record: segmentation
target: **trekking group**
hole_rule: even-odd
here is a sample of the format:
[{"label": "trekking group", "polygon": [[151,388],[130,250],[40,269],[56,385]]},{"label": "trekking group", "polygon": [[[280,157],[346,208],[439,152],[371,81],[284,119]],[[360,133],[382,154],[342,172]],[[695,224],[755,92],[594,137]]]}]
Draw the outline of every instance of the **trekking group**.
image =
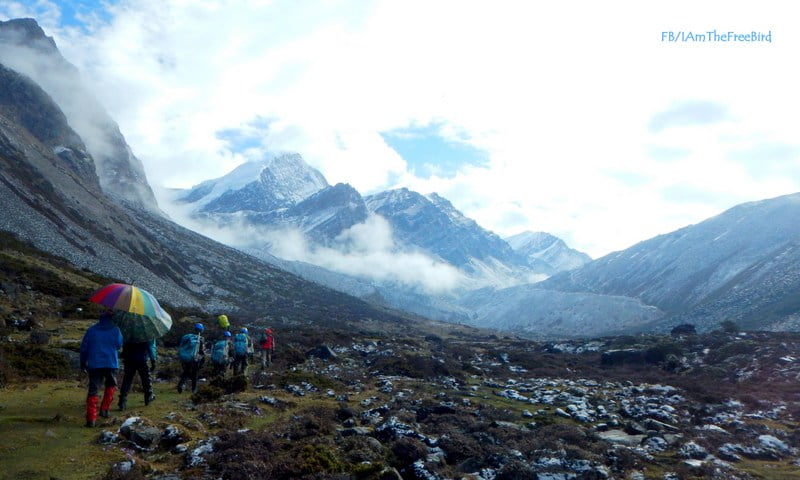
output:
[{"label": "trekking group", "polygon": [[[127,409],[127,397],[136,374],[141,378],[145,406],[155,400],[152,387],[151,372],[155,371],[157,356],[155,340],[144,342],[124,342],[122,333],[114,321],[114,313],[109,310],[102,313],[97,323],[89,328],[82,339],[80,350],[80,367],[89,377],[86,405],[86,427],[94,427],[98,416],[107,418],[116,390],[120,348],[124,367],[122,383],[119,395],[118,407],[120,411]],[[255,354],[255,345],[247,328],[242,326],[236,333],[230,333],[231,325],[226,315],[220,315],[217,319],[217,332],[211,334],[209,340],[203,339],[206,329],[202,323],[196,323],[192,332],[182,336],[178,348],[178,359],[181,365],[181,373],[177,388],[178,392],[182,393],[188,381],[194,394],[197,390],[198,377],[205,363],[207,341],[211,356],[212,374],[216,377],[225,376],[227,369],[231,367],[233,375],[242,375],[246,373],[248,362]],[[260,331],[257,344],[260,351],[260,363],[262,371],[271,365],[275,342],[271,328]],[[103,389],[103,396],[101,401],[98,393]]]}]

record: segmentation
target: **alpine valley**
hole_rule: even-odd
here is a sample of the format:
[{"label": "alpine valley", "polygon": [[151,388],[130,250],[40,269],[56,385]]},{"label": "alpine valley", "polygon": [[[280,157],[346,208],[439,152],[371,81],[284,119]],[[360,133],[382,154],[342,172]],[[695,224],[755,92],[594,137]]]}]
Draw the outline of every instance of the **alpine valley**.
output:
[{"label": "alpine valley", "polygon": [[[332,185],[297,153],[276,153],[191,188],[156,196],[143,167],[118,127],[34,19],[0,20],[0,479],[202,480],[267,478],[279,480],[511,480],[688,479],[780,480],[800,478],[800,332],[800,193],[739,205],[712,218],[594,260],[545,232],[523,232],[505,239],[479,226],[443,196],[400,188],[363,195],[348,184]],[[89,299],[93,292],[111,282],[133,283],[152,293],[174,318],[169,332],[157,340],[158,364],[152,366],[153,393],[134,385],[129,399],[95,419],[86,414],[86,372],[81,372],[81,340],[103,310]],[[207,352],[230,346],[216,318],[224,312],[240,334],[274,328],[275,346],[271,360],[233,375],[200,362],[198,388],[192,393],[175,388],[184,367],[177,352],[182,338],[204,322]]]}]

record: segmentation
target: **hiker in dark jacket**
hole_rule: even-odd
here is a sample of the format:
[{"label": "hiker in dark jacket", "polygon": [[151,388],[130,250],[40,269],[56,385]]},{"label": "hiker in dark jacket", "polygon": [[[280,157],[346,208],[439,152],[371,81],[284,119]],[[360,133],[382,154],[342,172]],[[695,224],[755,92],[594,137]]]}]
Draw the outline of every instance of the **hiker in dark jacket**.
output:
[{"label": "hiker in dark jacket", "polygon": [[[153,393],[150,372],[155,370],[157,356],[155,340],[137,343],[124,343],[122,351],[122,356],[124,364],[124,370],[118,405],[120,411],[124,411],[127,406],[127,395],[132,385],[134,376],[138,373],[141,381],[144,392],[144,401],[145,405],[149,405],[155,398]],[[148,359],[150,365],[148,369]]]},{"label": "hiker in dark jacket", "polygon": [[80,365],[82,370],[88,373],[89,377],[88,390],[86,405],[86,427],[95,427],[98,411],[98,395],[101,385],[105,387],[99,414],[105,418],[109,416],[108,412],[117,386],[116,375],[119,367],[118,356],[118,350],[122,347],[123,341],[120,329],[114,324],[111,311],[105,311],[100,317],[97,323],[90,327],[84,335],[80,346]]},{"label": "hiker in dark jacket", "polygon": [[201,334],[204,330],[204,325],[198,322],[195,326],[194,333],[185,334],[182,338],[180,343],[178,356],[182,366],[182,373],[177,387],[178,393],[182,393],[187,380],[191,380],[191,385],[192,393],[196,393],[198,376],[200,370],[204,362],[205,356],[205,351]]}]

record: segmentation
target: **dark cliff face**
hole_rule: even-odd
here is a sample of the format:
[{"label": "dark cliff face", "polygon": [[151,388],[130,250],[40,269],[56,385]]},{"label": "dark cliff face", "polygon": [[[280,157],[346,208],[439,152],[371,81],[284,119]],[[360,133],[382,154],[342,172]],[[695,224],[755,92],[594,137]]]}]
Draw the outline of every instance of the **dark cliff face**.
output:
[{"label": "dark cliff face", "polygon": [[[105,193],[136,207],[158,212],[157,202],[145,175],[143,165],[132,153],[118,127],[84,85],[76,68],[62,57],[53,39],[45,34],[34,19],[15,19],[0,23],[0,62],[7,68],[28,76],[50,96],[67,118],[69,124],[80,136],[85,144],[84,151],[90,153],[94,160],[94,170]],[[67,152],[62,155],[77,155]]]},{"label": "dark cliff face", "polygon": [[26,77],[6,68],[0,63],[0,114],[6,119],[22,127],[68,166],[88,183],[99,187],[99,181],[96,175],[94,161],[88,154],[81,138],[68,126],[66,117],[52,100],[41,88]]},{"label": "dark cliff face", "polygon": [[13,19],[6,21],[0,21],[0,43],[7,43],[21,45],[27,45],[44,53],[54,53],[58,51],[55,43],[52,37],[47,36],[35,19],[29,18],[24,18],[20,19]]},{"label": "dark cliff face", "polygon": [[334,186],[326,188],[287,210],[285,216],[291,223],[302,227],[312,239],[322,244],[328,244],[345,230],[365,221],[368,215],[368,211],[361,195],[351,185],[340,183]]}]

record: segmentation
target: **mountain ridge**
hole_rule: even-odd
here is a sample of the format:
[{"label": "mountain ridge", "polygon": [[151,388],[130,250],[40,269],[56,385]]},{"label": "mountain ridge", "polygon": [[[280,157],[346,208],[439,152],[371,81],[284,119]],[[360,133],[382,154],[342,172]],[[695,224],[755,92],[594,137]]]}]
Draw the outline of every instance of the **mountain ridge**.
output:
[{"label": "mountain ridge", "polygon": [[121,133],[118,126],[83,83],[78,69],[62,56],[52,37],[48,37],[34,19],[15,19],[0,22],[0,60],[5,66],[30,78],[52,98],[67,118],[71,127],[80,137],[94,159],[96,174],[105,193],[138,207],[161,213],[154,194],[147,180],[142,163],[133,153]]},{"label": "mountain ridge", "polygon": [[[671,323],[684,319],[700,323],[707,328],[731,315],[731,308],[712,311],[708,305],[737,305],[740,310],[749,311],[748,318],[760,315],[746,303],[760,303],[764,309],[772,302],[781,302],[763,284],[763,280],[773,274],[785,282],[784,291],[800,288],[800,278],[785,272],[785,265],[798,263],[798,253],[793,246],[800,237],[800,227],[795,219],[800,217],[800,192],[738,205],[702,222],[643,241],[625,250],[607,255],[578,269],[555,275],[540,284],[541,288],[572,292],[585,292],[629,296],[662,309]],[[745,301],[737,290],[747,287],[752,295]],[[757,272],[761,285],[752,279]],[[731,317],[742,319],[741,312]]]}]

